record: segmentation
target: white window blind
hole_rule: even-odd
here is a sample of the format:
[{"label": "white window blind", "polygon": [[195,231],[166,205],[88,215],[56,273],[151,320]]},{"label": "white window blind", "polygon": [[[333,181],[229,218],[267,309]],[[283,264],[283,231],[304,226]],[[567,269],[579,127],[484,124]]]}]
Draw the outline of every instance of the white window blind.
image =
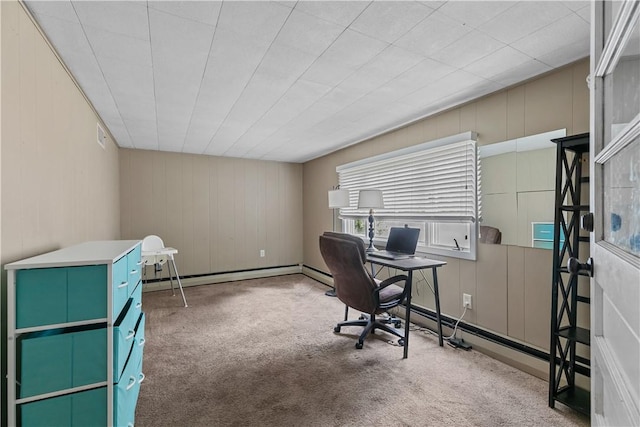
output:
[{"label": "white window blind", "polygon": [[340,166],[337,169],[340,187],[350,190],[350,207],[341,209],[340,214],[344,217],[362,217],[368,215],[368,210],[357,209],[358,189],[374,188],[383,190],[385,209],[375,209],[376,218],[398,218],[431,220],[441,222],[453,221],[458,222],[475,222],[478,217],[479,172],[475,133],[468,132],[445,138]]}]

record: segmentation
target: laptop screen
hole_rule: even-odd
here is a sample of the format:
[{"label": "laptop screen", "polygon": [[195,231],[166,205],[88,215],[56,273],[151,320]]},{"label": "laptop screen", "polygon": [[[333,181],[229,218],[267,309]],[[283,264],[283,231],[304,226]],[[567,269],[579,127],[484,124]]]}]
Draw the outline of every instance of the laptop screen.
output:
[{"label": "laptop screen", "polygon": [[406,254],[413,255],[416,249],[420,231],[420,228],[396,227],[391,227],[386,246],[386,251],[398,252]]}]

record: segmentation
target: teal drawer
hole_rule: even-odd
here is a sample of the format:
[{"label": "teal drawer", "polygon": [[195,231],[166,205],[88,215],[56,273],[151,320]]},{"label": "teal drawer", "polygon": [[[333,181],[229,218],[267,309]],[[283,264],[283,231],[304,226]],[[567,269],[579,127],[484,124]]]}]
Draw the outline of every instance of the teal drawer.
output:
[{"label": "teal drawer", "polygon": [[142,369],[142,363],[144,350],[145,340],[145,329],[146,317],[144,313],[142,313],[139,318],[138,323],[136,326],[136,333],[134,346],[131,353],[138,353],[132,357],[140,359],[140,372]]},{"label": "teal drawer", "polygon": [[34,333],[20,338],[17,343],[17,367],[18,397],[26,397],[72,388],[72,378],[71,371],[72,365],[73,339],[71,334],[63,334],[58,330],[52,330],[45,333]]},{"label": "teal drawer", "polygon": [[16,276],[16,327],[21,328],[81,321],[98,318],[106,318],[107,308],[106,294],[107,265],[94,265],[73,267],[18,270]]},{"label": "teal drawer", "polygon": [[115,425],[120,426],[133,426],[135,418],[135,410],[140,389],[140,385],[144,379],[141,369],[142,357],[142,352],[133,352],[127,363],[120,381],[114,387],[114,414],[113,414]]},{"label": "teal drawer", "polygon": [[114,339],[113,337],[114,355],[113,374],[114,382],[118,382],[120,378],[134,343],[136,334],[136,327],[138,323],[140,315],[140,311],[135,305],[136,303],[132,297],[123,309],[124,315],[119,318],[113,329]]},{"label": "teal drawer", "polygon": [[533,225],[533,239],[553,240],[554,236],[554,223],[537,223]]},{"label": "teal drawer", "polygon": [[533,246],[534,248],[553,249],[553,246],[554,242],[552,241],[546,241],[536,240],[533,242]]},{"label": "teal drawer", "polygon": [[17,411],[18,419],[17,425],[23,426],[36,427],[67,426],[71,426],[72,422],[72,399],[69,394],[64,396],[56,397],[24,404],[19,406]]},{"label": "teal drawer", "polygon": [[103,427],[107,425],[107,387],[100,388],[23,404],[18,407],[18,425],[24,426],[35,427],[68,426],[77,427]]},{"label": "teal drawer", "polygon": [[[553,241],[554,237],[554,223],[533,223],[533,239],[545,240],[549,240]],[[560,239],[562,241],[564,241],[564,233],[561,232]]]},{"label": "teal drawer", "polygon": [[138,312],[139,315],[142,311],[142,289],[143,287],[141,282],[139,282],[135,289],[133,291],[131,295],[131,297],[133,300],[133,305],[134,307]]},{"label": "teal drawer", "polygon": [[129,276],[129,288],[130,292],[133,291],[141,279],[142,264],[141,255],[141,245],[137,245],[132,251],[127,254],[127,261]]},{"label": "teal drawer", "polygon": [[107,426],[107,388],[104,387],[86,392],[77,393],[72,395],[72,426],[82,427]]},{"label": "teal drawer", "polygon": [[67,323],[67,268],[44,268],[42,269],[35,269],[17,270],[16,275],[16,285],[15,289],[16,295],[16,328],[25,328],[43,325]]},{"label": "teal drawer", "polygon": [[68,287],[68,312],[67,321],[72,322],[107,317],[107,293],[106,289],[107,279],[107,265],[83,266],[68,268],[68,275],[67,279]]},{"label": "teal drawer", "polygon": [[106,328],[83,330],[79,328],[65,328],[26,334],[20,337],[17,344],[17,378],[19,386],[18,396],[22,398],[106,381],[107,363],[107,351]]},{"label": "teal drawer", "polygon": [[139,284],[138,290],[134,292],[133,305],[136,314],[138,314],[138,318],[137,323],[135,328],[136,332],[135,338],[134,349],[133,351],[138,351],[142,353],[145,341],[145,331],[146,315],[142,312],[141,293],[142,286]]},{"label": "teal drawer", "polygon": [[129,284],[127,257],[123,256],[113,264],[112,271],[112,283],[113,287],[112,292],[112,318],[117,319],[127,301],[128,301],[130,293]]}]

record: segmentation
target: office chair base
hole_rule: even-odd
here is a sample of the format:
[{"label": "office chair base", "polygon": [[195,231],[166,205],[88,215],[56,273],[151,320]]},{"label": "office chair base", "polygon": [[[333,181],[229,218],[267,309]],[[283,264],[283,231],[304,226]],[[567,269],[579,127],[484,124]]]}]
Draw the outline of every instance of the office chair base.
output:
[{"label": "office chair base", "polygon": [[325,295],[330,297],[334,297],[338,296],[336,294],[335,288],[332,289],[325,292]]},{"label": "office chair base", "polygon": [[[363,326],[365,327],[355,345],[356,349],[362,349],[364,341],[369,333],[374,334],[376,329],[379,329],[396,336],[399,338],[398,343],[400,346],[404,346],[404,336],[394,328],[387,326],[387,323],[376,320],[375,316],[370,317],[364,314],[357,320],[343,321],[338,323],[334,328],[334,333],[340,333],[342,326]],[[388,321],[390,319],[384,319]]]},{"label": "office chair base", "polygon": [[[402,323],[401,319],[398,318],[393,315],[386,315],[388,316],[382,318],[382,319],[378,318],[377,321],[378,323],[389,324],[393,324],[396,329],[400,329],[402,327]],[[368,319],[368,315],[364,314],[361,314],[359,318],[360,320],[364,320]]]}]

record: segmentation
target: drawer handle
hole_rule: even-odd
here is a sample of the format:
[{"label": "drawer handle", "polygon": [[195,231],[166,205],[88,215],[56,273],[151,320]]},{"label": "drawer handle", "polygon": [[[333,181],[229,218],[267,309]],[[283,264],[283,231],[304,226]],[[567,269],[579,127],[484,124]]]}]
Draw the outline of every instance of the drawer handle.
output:
[{"label": "drawer handle", "polygon": [[142,259],[135,264],[139,266],[144,264],[144,262]]},{"label": "drawer handle", "polygon": [[126,388],[127,391],[131,389],[135,384],[136,382],[136,378],[133,376],[132,375],[129,379],[129,382]]},{"label": "drawer handle", "polygon": [[130,274],[133,275],[135,275],[139,273],[139,271],[135,269],[133,270],[131,270]]},{"label": "drawer handle", "polygon": [[146,378],[144,374],[141,372],[139,375],[140,378],[138,382],[140,385],[144,380]]},{"label": "drawer handle", "polygon": [[134,424],[131,422],[130,421],[127,425],[127,427],[134,427]]},{"label": "drawer handle", "polygon": [[117,287],[119,288],[123,288],[128,286],[128,282],[126,281],[124,282],[123,282]]},{"label": "drawer handle", "polygon": [[143,347],[146,341],[145,338],[142,338],[139,343],[138,345],[142,347],[142,345]]},{"label": "drawer handle", "polygon": [[542,234],[549,234],[552,232],[548,230],[539,230],[539,233]]},{"label": "drawer handle", "polygon": [[125,340],[128,340],[134,337],[135,335],[135,331],[133,330],[129,330],[129,334],[126,336]]},{"label": "drawer handle", "polygon": [[135,307],[136,309],[140,309],[142,307],[142,303],[140,302],[138,302]]}]

